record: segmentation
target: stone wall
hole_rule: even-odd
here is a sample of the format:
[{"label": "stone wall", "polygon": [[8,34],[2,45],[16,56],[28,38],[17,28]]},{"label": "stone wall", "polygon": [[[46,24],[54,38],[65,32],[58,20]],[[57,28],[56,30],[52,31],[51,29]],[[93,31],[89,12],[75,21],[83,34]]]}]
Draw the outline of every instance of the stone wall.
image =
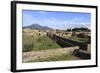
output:
[{"label": "stone wall", "polygon": [[[47,36],[58,43],[60,46],[60,43],[63,47],[63,44],[68,43],[72,44],[74,46],[79,46],[81,48],[79,49],[86,50],[88,49],[88,44],[83,43],[72,40],[61,37],[54,34],[48,33]],[[65,45],[64,47],[66,47]]]}]

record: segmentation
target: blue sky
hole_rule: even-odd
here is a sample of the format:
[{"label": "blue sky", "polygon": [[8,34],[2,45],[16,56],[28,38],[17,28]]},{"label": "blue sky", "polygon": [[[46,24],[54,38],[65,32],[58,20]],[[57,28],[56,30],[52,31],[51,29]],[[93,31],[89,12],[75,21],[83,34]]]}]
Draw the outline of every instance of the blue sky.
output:
[{"label": "blue sky", "polygon": [[58,29],[65,30],[69,28],[84,27],[90,28],[91,20],[91,14],[89,13],[85,13],[71,12],[57,12],[47,11],[43,11],[29,10],[23,10],[23,26],[27,26],[31,25],[35,23],[40,25],[43,26],[47,26],[54,29]]}]

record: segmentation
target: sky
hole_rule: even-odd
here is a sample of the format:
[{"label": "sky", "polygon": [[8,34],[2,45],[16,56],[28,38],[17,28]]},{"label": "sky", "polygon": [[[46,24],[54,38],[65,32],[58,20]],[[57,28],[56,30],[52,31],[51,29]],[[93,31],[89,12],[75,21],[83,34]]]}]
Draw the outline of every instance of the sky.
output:
[{"label": "sky", "polygon": [[64,30],[71,28],[71,29],[74,28],[85,27],[90,29],[91,19],[91,14],[89,13],[84,13],[80,12],[82,13],[76,12],[62,12],[48,11],[43,11],[29,10],[23,10],[22,16],[23,20],[23,26],[28,26],[34,24],[38,24],[42,26],[47,26],[53,29],[57,29]]}]

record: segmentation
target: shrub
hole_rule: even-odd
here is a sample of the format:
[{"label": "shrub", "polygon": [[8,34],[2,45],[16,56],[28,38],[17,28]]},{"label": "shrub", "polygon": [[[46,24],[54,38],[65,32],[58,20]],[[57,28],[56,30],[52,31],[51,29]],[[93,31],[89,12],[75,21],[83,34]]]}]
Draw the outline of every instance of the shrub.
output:
[{"label": "shrub", "polygon": [[79,33],[77,36],[81,38],[87,38],[88,36],[83,33]]},{"label": "shrub", "polygon": [[78,37],[77,36],[76,32],[72,32],[72,36]]},{"label": "shrub", "polygon": [[34,46],[34,43],[33,42],[29,44],[28,43],[24,43],[23,46],[23,52],[33,51],[32,50]]},{"label": "shrub", "polygon": [[23,50],[21,51],[25,52],[32,51],[32,50],[34,46],[34,41],[33,37],[29,36],[23,36],[23,41],[22,39],[23,43],[22,42],[23,46]]}]

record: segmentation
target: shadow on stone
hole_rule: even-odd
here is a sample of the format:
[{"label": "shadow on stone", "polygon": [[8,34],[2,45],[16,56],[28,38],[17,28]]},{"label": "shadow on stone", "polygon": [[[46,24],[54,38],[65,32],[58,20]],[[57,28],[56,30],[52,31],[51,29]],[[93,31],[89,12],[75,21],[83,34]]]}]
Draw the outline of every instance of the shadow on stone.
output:
[{"label": "shadow on stone", "polygon": [[90,54],[85,52],[78,49],[79,50],[74,50],[73,53],[73,55],[79,57],[81,59],[91,59],[91,55]]}]

